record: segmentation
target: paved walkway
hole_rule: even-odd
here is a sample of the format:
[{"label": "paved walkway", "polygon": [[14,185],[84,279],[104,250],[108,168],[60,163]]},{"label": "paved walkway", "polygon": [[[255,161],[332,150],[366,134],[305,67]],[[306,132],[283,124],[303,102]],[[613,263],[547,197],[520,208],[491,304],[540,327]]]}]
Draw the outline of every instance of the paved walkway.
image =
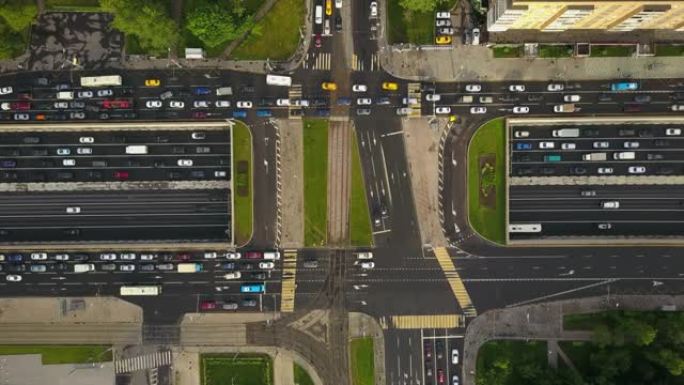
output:
[{"label": "paved walkway", "polygon": [[384,385],[386,382],[385,359],[385,346],[384,335],[382,329],[376,320],[372,317],[363,313],[349,312],[349,334],[350,338],[372,336],[374,340],[374,357],[375,385]]}]

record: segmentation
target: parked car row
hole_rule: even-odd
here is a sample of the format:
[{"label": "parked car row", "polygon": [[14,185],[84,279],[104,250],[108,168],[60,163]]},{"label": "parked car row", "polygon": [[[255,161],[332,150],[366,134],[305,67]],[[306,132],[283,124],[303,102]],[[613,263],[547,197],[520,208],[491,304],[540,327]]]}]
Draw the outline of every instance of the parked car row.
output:
[{"label": "parked car row", "polygon": [[50,252],[40,252],[0,254],[0,262],[48,261],[71,262],[81,262],[98,260],[103,261],[134,261],[138,260],[143,261],[161,261],[165,262],[180,261],[182,262],[194,260],[239,260],[241,259],[275,261],[280,259],[280,252],[276,251],[248,251],[243,253],[239,252],[226,251],[184,252],[119,252],[109,251],[111,252],[91,253],[79,252],[75,253],[61,252],[54,253]]}]

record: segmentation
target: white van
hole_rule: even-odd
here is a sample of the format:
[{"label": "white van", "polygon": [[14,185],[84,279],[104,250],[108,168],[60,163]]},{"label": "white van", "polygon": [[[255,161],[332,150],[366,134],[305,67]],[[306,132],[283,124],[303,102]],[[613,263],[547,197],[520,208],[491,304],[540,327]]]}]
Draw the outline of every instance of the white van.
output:
[{"label": "white van", "polygon": [[266,260],[279,260],[280,258],[280,253],[277,251],[274,251],[270,252],[264,252],[263,257]]},{"label": "white van", "polygon": [[373,253],[371,252],[357,252],[356,255],[357,259],[362,260],[368,260],[373,259]]},{"label": "white van", "polygon": [[72,91],[61,91],[57,93],[56,98],[62,100],[73,100],[74,98],[74,92]]},{"label": "white van", "polygon": [[319,25],[323,23],[323,9],[322,5],[317,5],[315,8],[315,24],[319,24]]},{"label": "white van", "polygon": [[219,96],[232,95],[232,88],[230,87],[221,87],[216,89],[216,95]]}]

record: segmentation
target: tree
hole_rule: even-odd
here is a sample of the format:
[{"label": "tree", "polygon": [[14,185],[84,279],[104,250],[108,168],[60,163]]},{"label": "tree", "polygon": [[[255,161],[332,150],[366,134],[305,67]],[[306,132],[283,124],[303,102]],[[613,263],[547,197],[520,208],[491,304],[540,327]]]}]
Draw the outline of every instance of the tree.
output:
[{"label": "tree", "polygon": [[161,53],[166,52],[168,48],[175,46],[179,35],[175,22],[169,17],[162,3],[157,0],[99,0],[102,8],[115,14],[113,23],[113,27],[127,34],[132,34],[137,36],[142,48],[151,53]]},{"label": "tree", "polygon": [[9,59],[21,55],[25,51],[26,47],[22,34],[13,31],[7,24],[0,20],[0,36],[3,36],[0,40],[0,59]]},{"label": "tree", "polygon": [[421,12],[432,12],[436,9],[437,5],[444,2],[444,0],[400,0],[401,7],[405,9],[410,11]]},{"label": "tree", "polygon": [[20,32],[29,27],[37,15],[37,7],[34,1],[14,0],[0,0],[0,15],[6,22],[9,27],[14,31]]},{"label": "tree", "polygon": [[188,16],[187,25],[187,29],[204,43],[208,47],[215,47],[219,46],[227,41],[234,40],[252,28],[254,24],[252,17],[242,18],[241,16],[244,12],[244,7],[238,7],[235,14],[226,8],[214,3],[199,7],[192,11]]},{"label": "tree", "polygon": [[684,360],[680,357],[678,353],[669,349],[660,349],[656,351],[646,351],[645,354],[646,358],[652,362],[663,367],[668,370],[668,372],[674,376],[681,376],[684,372]]}]

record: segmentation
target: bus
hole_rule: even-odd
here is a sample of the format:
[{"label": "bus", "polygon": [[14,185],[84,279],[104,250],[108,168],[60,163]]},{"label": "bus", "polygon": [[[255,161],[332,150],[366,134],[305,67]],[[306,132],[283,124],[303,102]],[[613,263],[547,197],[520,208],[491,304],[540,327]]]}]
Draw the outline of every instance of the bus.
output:
[{"label": "bus", "polygon": [[536,224],[509,224],[509,232],[512,233],[540,233],[542,230],[542,225],[538,223],[534,223]]},{"label": "bus", "polygon": [[265,291],[265,285],[261,283],[248,283],[250,284],[245,284],[241,285],[240,291],[243,293],[264,293]]},{"label": "bus", "polygon": [[148,285],[146,286],[122,286],[120,289],[120,296],[155,296],[161,294],[161,286],[157,285]]},{"label": "bus", "polygon": [[292,78],[289,76],[275,75],[271,74],[267,74],[266,78],[266,82],[268,85],[281,86],[290,87],[292,84]]},{"label": "bus", "polygon": [[104,76],[81,77],[81,87],[94,87],[117,86],[122,86],[122,77],[119,75],[108,75]]},{"label": "bus", "polygon": [[639,86],[640,85],[636,82],[629,82],[625,81],[621,82],[611,83],[611,91],[634,91],[638,90]]}]

